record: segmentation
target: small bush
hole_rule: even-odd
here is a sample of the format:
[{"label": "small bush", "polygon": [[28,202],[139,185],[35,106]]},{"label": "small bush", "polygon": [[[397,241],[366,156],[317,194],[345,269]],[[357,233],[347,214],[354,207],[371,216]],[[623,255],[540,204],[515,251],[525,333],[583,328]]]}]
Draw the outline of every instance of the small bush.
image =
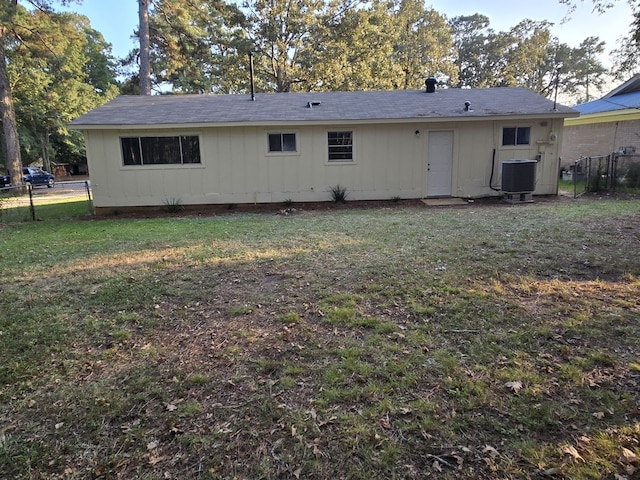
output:
[{"label": "small bush", "polygon": [[345,203],[347,198],[348,194],[346,187],[339,185],[339,184],[334,186],[329,187],[329,191],[330,191],[333,202],[338,203]]},{"label": "small bush", "polygon": [[183,210],[184,208],[181,202],[182,202],[180,198],[172,198],[170,199],[165,199],[163,202],[167,211],[170,213],[177,213]]}]

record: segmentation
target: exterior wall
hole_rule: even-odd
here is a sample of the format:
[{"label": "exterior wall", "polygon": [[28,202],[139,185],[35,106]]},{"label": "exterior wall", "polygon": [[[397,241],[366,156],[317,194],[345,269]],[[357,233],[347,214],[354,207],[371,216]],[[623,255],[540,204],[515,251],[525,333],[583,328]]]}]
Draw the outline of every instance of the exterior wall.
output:
[{"label": "exterior wall", "polygon": [[[329,187],[339,185],[347,188],[349,200],[386,200],[394,198],[421,198],[427,196],[428,131],[454,131],[451,188],[453,196],[468,198],[498,195],[489,185],[495,148],[494,186],[500,186],[500,161],[520,158],[532,159],[539,155],[536,194],[557,194],[558,152],[562,134],[562,119],[521,122],[472,121],[452,123],[414,123],[351,125],[304,125],[293,127],[231,127],[160,130],[86,130],[85,134],[95,207],[159,206],[180,198],[182,205],[253,203],[331,201]],[[199,135],[202,164],[183,165],[123,166],[119,140],[121,136],[141,136],[145,135]],[[328,163],[327,158],[327,131],[353,131],[353,163]],[[296,133],[298,153],[273,154],[267,153],[267,136],[269,132]],[[531,145],[523,147],[501,147],[503,126],[531,126]],[[559,139],[549,142],[550,132],[555,132]]]},{"label": "exterior wall", "polygon": [[635,147],[640,152],[640,120],[604,122],[565,126],[565,137],[562,150],[562,166],[570,165],[581,156],[590,156],[607,155],[623,147]]}]

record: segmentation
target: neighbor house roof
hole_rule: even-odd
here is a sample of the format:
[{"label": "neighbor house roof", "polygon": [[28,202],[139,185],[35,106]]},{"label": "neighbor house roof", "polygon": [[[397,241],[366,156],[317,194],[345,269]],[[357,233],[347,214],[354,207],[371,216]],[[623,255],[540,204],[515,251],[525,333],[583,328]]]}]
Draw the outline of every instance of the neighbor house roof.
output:
[{"label": "neighbor house roof", "polygon": [[640,91],[634,91],[636,92],[627,93],[611,97],[606,97],[586,103],[575,106],[574,108],[582,114],[589,114],[622,110],[631,109],[636,109],[640,108]]},{"label": "neighbor house roof", "polygon": [[[233,125],[324,124],[352,122],[364,122],[377,123],[392,121],[402,122],[413,121],[467,120],[491,117],[518,118],[525,116],[546,117],[567,117],[579,115],[576,111],[568,107],[560,105],[555,106],[553,102],[524,88],[494,88],[490,89],[440,89],[433,93],[412,90],[351,92],[286,93],[257,94],[253,102],[250,95],[187,95],[121,96],[71,122],[71,127],[79,129],[168,127],[214,125],[218,126]],[[469,102],[470,108],[465,111],[465,102]]]},{"label": "neighbor house roof", "polygon": [[567,119],[564,125],[575,125],[640,119],[640,75],[636,75],[601,98],[596,100],[577,105],[573,108],[581,113],[580,118]]}]

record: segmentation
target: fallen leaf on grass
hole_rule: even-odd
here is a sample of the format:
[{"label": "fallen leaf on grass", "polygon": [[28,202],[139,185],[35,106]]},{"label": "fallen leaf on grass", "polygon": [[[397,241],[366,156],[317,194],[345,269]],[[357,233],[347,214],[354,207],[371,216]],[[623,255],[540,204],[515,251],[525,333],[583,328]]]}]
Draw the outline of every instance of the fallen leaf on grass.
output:
[{"label": "fallen leaf on grass", "polygon": [[301,468],[296,469],[293,473],[293,474],[296,478],[297,479],[301,478],[300,477],[301,472]]},{"label": "fallen leaf on grass", "polygon": [[158,447],[159,443],[157,440],[153,440],[147,444],[147,450],[152,450]]},{"label": "fallen leaf on grass", "polygon": [[563,453],[571,455],[576,461],[580,460],[583,462],[585,462],[584,458],[579,454],[575,447],[568,445],[563,449]]},{"label": "fallen leaf on grass", "polygon": [[482,453],[490,453],[488,454],[492,457],[495,457],[500,455],[498,451],[493,447],[489,445],[486,445]]},{"label": "fallen leaf on grass", "polygon": [[155,465],[165,459],[161,456],[151,456],[149,459],[149,464],[151,465]]},{"label": "fallen leaf on grass", "polygon": [[522,382],[518,381],[509,381],[504,384],[504,386],[512,390],[516,395],[523,387],[523,386]]},{"label": "fallen leaf on grass", "polygon": [[620,457],[622,462],[626,464],[631,464],[639,462],[640,459],[638,457],[634,452],[626,448],[622,447]]}]

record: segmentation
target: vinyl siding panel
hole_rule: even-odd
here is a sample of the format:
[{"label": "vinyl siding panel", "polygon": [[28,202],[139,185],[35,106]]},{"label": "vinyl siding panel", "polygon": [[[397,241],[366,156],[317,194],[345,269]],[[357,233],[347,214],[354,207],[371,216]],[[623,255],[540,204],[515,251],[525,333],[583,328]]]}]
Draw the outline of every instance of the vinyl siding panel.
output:
[{"label": "vinyl siding panel", "polygon": [[[479,121],[352,124],[279,126],[274,128],[259,126],[202,127],[189,129],[107,130],[85,130],[88,161],[96,207],[161,206],[168,201],[179,200],[184,204],[223,204],[281,202],[290,199],[295,202],[330,201],[329,187],[340,184],[348,190],[350,200],[382,200],[394,198],[420,198],[426,196],[428,131],[449,130],[454,132],[452,195],[462,197],[478,197],[498,194],[489,188],[493,150],[496,149],[494,184],[499,186],[499,161],[517,158],[533,158],[540,153],[537,194],[555,193],[557,186],[558,141],[552,144],[546,143],[552,130],[561,135],[562,120],[517,122],[532,126],[532,145],[521,148],[501,148],[501,128],[507,123],[484,119]],[[141,136],[146,135],[199,135],[202,164],[137,166],[123,166],[119,140],[121,136]],[[328,162],[327,131],[353,131],[354,162]],[[298,153],[270,154],[267,148],[267,133],[275,131],[296,133]]]}]

